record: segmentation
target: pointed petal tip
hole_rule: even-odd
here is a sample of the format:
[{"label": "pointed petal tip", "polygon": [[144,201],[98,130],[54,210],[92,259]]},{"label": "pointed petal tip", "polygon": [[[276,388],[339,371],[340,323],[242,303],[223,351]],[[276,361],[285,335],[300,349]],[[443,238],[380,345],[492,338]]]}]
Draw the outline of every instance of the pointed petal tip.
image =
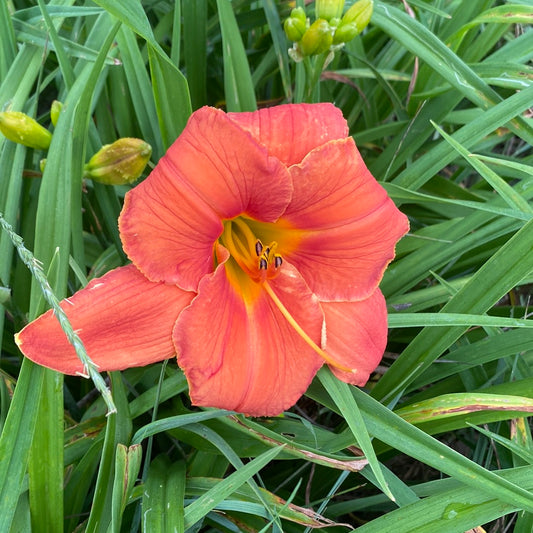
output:
[{"label": "pointed petal tip", "polygon": [[[175,351],[171,335],[173,326],[182,309],[190,303],[193,295],[174,286],[150,282],[132,264],[112,270],[100,278],[92,280],[88,285],[60,304],[79,336],[90,358],[102,371],[121,370],[136,366],[142,366],[174,356]],[[68,375],[86,375],[86,371],[60,325],[53,311],[49,310],[16,334],[15,341],[24,355],[36,363]]]}]

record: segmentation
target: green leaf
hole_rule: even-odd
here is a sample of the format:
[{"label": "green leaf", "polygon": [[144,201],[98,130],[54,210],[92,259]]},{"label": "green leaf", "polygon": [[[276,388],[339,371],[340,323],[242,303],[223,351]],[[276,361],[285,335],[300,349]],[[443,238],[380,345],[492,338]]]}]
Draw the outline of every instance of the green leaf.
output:
[{"label": "green leaf", "polygon": [[5,1],[0,4],[0,80],[5,79],[9,68],[12,64],[17,54],[17,45],[11,16],[8,9],[8,5]]},{"label": "green leaf", "polygon": [[193,110],[207,104],[207,17],[208,5],[206,0],[182,0],[182,5],[183,27],[182,31],[183,37],[183,46],[185,70],[187,74],[187,80],[190,88]]},{"label": "green leaf", "polygon": [[[533,98],[533,86],[514,94],[483,113],[480,117],[473,120],[453,134],[451,137],[468,149],[495,130],[505,124],[528,108]],[[403,187],[416,190],[423,185],[443,168],[454,160],[457,153],[451,145],[444,140],[430,149],[423,155],[404,170],[394,179],[394,183]]]},{"label": "green leaf", "polygon": [[158,456],[150,465],[147,478],[144,486],[142,502],[142,531],[146,533],[156,532],[165,533],[181,533],[185,531],[184,520],[184,501],[186,477],[186,465],[181,460],[172,464],[166,456]]},{"label": "green leaf", "polygon": [[[496,498],[487,497],[482,488],[470,487],[459,487],[424,499],[406,507],[393,511],[357,528],[362,533],[379,533],[385,531],[409,531],[409,533],[432,533],[436,531],[463,532],[492,521],[507,514],[517,511],[521,508],[511,502],[503,502]],[[502,479],[528,489],[533,489],[532,479],[533,467],[513,469],[502,473]]]},{"label": "green leaf", "polygon": [[287,52],[288,45],[278,11],[278,7],[273,0],[262,0],[263,7],[269,27],[278,64],[286,100],[291,102],[292,98],[292,90],[291,75],[289,61],[289,56]]},{"label": "green leaf", "polygon": [[117,41],[131,97],[135,114],[139,123],[143,139],[151,145],[153,150],[153,158],[157,161],[161,158],[164,152],[163,145],[159,128],[158,117],[151,83],[145,67],[145,63],[133,31],[123,25],[117,35]]},{"label": "green leaf", "polygon": [[110,373],[113,393],[117,408],[117,412],[108,415],[106,422],[105,437],[90,515],[87,523],[86,530],[96,533],[106,533],[113,519],[113,513],[116,509],[113,498],[116,493],[113,488],[115,479],[115,465],[116,449],[119,444],[127,444],[130,438],[132,424],[127,401],[126,393],[121,374],[117,372]]},{"label": "green leaf", "polygon": [[528,214],[533,216],[533,207],[518,193],[492,170],[480,161],[469,157],[472,155],[464,147],[445,132],[440,127],[433,123],[438,132],[452,145],[454,149],[458,151],[481,176],[486,180],[511,208]]},{"label": "green leaf", "polygon": [[[364,418],[365,424],[370,434],[394,448],[428,465],[432,466],[481,493],[485,493],[485,498],[497,499],[522,509],[529,511],[533,510],[533,498],[531,493],[519,486],[501,477],[496,473],[489,471],[405,421],[387,408],[356,387],[349,387]],[[306,394],[318,399],[324,404],[324,398],[317,390],[314,382]],[[325,401],[331,408],[336,409],[333,402]]]},{"label": "green leaf", "polygon": [[278,455],[283,447],[278,447],[267,451],[252,460],[219,483],[211,489],[203,494],[195,501],[185,508],[185,526],[190,527],[202,519],[210,511],[258,472]]},{"label": "green leaf", "polygon": [[226,104],[227,110],[235,112],[254,111],[257,107],[252,79],[246,54],[231,2],[227,0],[217,0],[219,19],[222,35],[224,66],[224,81]]},{"label": "green leaf", "polygon": [[191,105],[187,81],[177,67],[172,64],[168,58],[164,59],[162,55],[156,52],[149,43],[148,53],[153,84],[154,97],[164,150],[168,148],[180,134],[184,128],[191,113]]},{"label": "green leaf", "polygon": [[2,511],[0,515],[0,531],[9,531],[11,526],[21,491],[22,484],[28,461],[28,455],[36,424],[39,402],[44,376],[45,369],[33,363],[27,359],[24,359],[15,391],[0,439],[0,455],[3,459],[0,463],[0,500],[2,504]]},{"label": "green leaf", "polygon": [[435,397],[424,401],[411,404],[394,412],[410,423],[415,424],[476,412],[492,410],[497,411],[509,411],[508,419],[515,413],[533,412],[533,400],[523,397],[504,395],[495,396],[481,393],[455,393]]},{"label": "green leaf", "polygon": [[179,415],[160,420],[147,424],[136,432],[132,440],[133,444],[141,443],[146,438],[152,435],[166,431],[189,424],[191,424],[214,418],[222,417],[232,413],[224,410],[208,410],[202,412]]},{"label": "green leaf", "polygon": [[142,458],[142,447],[139,445],[134,445],[128,448],[124,445],[119,443],[116,448],[115,469],[112,498],[112,517],[109,529],[109,533],[120,533],[121,527],[122,517],[138,475],[140,469]]},{"label": "green leaf", "polygon": [[395,498],[386,482],[372,445],[370,438],[366,429],[364,420],[352,395],[347,384],[335,378],[328,369],[322,368],[317,374],[324,387],[335,403],[344,418],[356,440],[357,444],[363,452],[377,480],[379,487],[391,500],[395,501]]},{"label": "green leaf", "polygon": [[447,313],[441,312],[439,313],[398,313],[389,315],[389,327],[394,328],[406,327],[457,326],[514,327],[518,327],[533,328],[533,320],[527,320],[481,315],[454,313]]},{"label": "green leaf", "polygon": [[151,26],[146,14],[140,2],[128,0],[95,0],[95,3],[103,8],[118,19],[136,33],[141,36],[150,43],[155,44],[155,40]]}]

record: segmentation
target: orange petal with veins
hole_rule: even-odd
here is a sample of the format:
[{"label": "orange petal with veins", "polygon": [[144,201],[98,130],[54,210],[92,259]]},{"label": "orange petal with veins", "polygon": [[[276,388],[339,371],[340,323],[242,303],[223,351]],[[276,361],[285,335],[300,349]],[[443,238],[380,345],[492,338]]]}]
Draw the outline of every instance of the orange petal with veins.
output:
[{"label": "orange petal with veins", "polygon": [[[100,278],[94,279],[83,289],[60,304],[82,341],[88,354],[101,371],[120,370],[137,366],[142,366],[175,356],[175,351],[172,339],[172,329],[182,309],[190,303],[195,293],[184,291],[175,286],[151,282],[132,265],[112,270]],[[86,372],[53,313],[50,309],[28,325],[16,335],[16,342],[26,357],[39,364],[66,374],[74,374]]]},{"label": "orange petal with veins", "polygon": [[328,102],[318,104],[290,104],[261,109],[255,112],[233,113],[228,113],[229,117],[242,128],[251,133],[258,142],[267,148],[269,154],[276,157],[288,166],[300,163],[309,152],[331,140],[347,138],[349,132],[347,123],[339,109]]},{"label": "orange petal with veins", "polygon": [[386,192],[368,171],[353,141],[349,139],[333,141],[311,152],[300,165],[293,166],[290,170],[294,180],[294,192],[292,201],[278,224],[288,226],[278,237],[279,248],[286,259],[297,268],[311,289],[321,300],[350,301],[365,299],[375,291],[389,262],[393,259],[396,243],[408,230],[408,221],[406,216],[398,210]]},{"label": "orange petal with veins", "polygon": [[239,127],[222,111],[206,107],[193,113],[183,132],[170,148],[146,180],[127,193],[119,222],[121,237],[125,251],[135,265],[151,280],[176,284],[186,290],[196,290],[200,279],[213,271],[213,245],[222,232],[222,221],[243,214],[263,221],[274,221],[283,213],[292,196],[292,181],[286,167],[275,158],[268,155],[266,149]]},{"label": "orange petal with veins", "polygon": [[381,292],[378,288],[370,297],[362,301],[350,302],[322,302],[322,308],[324,312],[326,321],[326,350],[335,361],[349,368],[353,368],[356,372],[345,372],[330,366],[333,373],[341,380],[362,387],[368,380],[369,376],[378,365],[383,355],[387,342],[387,313],[385,300]]},{"label": "orange petal with veins", "polygon": [[[323,361],[295,331],[260,285],[242,277],[240,290],[227,276],[226,263],[220,265],[213,275],[207,276],[200,284],[198,296],[179,317],[174,332],[178,363],[183,368],[188,380],[192,402],[197,405],[229,409],[255,416],[277,415],[294,404],[305,391]],[[279,276],[269,282],[273,290],[299,324],[316,343],[320,343],[323,325],[323,316],[320,304],[294,269],[283,265]],[[242,287],[242,283],[248,283],[251,287]]]}]

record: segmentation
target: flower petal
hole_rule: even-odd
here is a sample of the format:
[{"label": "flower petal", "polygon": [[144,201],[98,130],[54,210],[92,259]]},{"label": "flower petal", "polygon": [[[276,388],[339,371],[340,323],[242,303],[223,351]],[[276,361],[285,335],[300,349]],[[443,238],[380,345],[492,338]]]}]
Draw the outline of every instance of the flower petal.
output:
[{"label": "flower petal", "polygon": [[342,117],[342,112],[330,103],[318,104],[287,104],[245,113],[229,113],[228,116],[242,128],[250,132],[259,143],[266,147],[270,155],[275,156],[288,166],[299,163],[313,149],[333,139],[342,139],[347,137],[349,132],[346,120]]},{"label": "flower petal", "polygon": [[290,170],[294,180],[294,190],[293,199],[280,222],[290,228],[285,232],[289,253],[285,254],[282,238],[280,238],[280,253],[298,269],[312,290],[321,300],[350,301],[367,298],[377,287],[388,264],[393,258],[396,243],[408,230],[408,220],[396,207],[385,191],[368,171],[353,141],[349,139],[333,141],[311,152],[300,165],[293,166]]},{"label": "flower petal", "polygon": [[135,265],[151,280],[177,284],[187,290],[196,290],[200,279],[213,271],[213,244],[222,231],[221,219],[230,219],[243,213],[257,220],[274,221],[283,213],[292,195],[292,181],[285,167],[232,121],[220,110],[206,107],[194,112],[181,135],[170,148],[147,179],[127,194],[119,223],[124,249]]},{"label": "flower petal", "polygon": [[322,306],[326,320],[326,350],[335,361],[346,367],[355,369],[355,373],[345,372],[336,368],[330,367],[333,373],[341,380],[355,385],[362,386],[367,382],[370,374],[378,365],[383,355],[387,341],[387,314],[385,300],[380,290],[376,289],[372,295],[365,300],[354,302],[322,302]]},{"label": "flower petal", "polygon": [[[88,285],[61,304],[73,327],[80,337],[88,354],[101,370],[119,370],[136,366],[142,366],[174,356],[175,351],[172,339],[172,329],[182,309],[190,303],[195,293],[186,292],[174,286],[151,282],[132,265],[112,270],[100,278],[92,280]],[[16,342],[23,353],[34,362],[66,374],[84,373],[83,367],[51,309],[32,322],[16,335]]]},{"label": "flower petal", "polygon": [[[208,276],[200,283],[198,296],[180,316],[175,327],[174,336],[179,365],[183,368],[189,383],[191,399],[197,405],[224,408],[255,416],[275,415],[292,406],[305,391],[323,361],[298,335],[260,285],[245,276],[239,278],[241,286],[237,287],[234,280],[228,279],[227,263],[219,266],[213,275]],[[318,301],[292,267],[284,265],[278,277],[269,282],[274,291],[300,325],[315,342],[320,343],[323,323],[323,315]]]}]

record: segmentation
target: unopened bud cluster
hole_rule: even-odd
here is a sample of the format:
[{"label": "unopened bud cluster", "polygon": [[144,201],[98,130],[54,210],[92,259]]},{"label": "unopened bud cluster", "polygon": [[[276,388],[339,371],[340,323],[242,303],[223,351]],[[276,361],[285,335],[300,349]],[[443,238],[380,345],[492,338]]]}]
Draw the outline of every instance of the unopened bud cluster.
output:
[{"label": "unopened bud cluster", "polygon": [[288,51],[294,61],[301,61],[304,57],[321,54],[329,51],[333,52],[362,32],[369,22],[373,11],[373,0],[357,0],[343,15],[344,5],[344,0],[315,0],[315,20],[311,23],[302,7],[294,8],[284,23],[284,29],[288,39],[294,42],[293,48]]},{"label": "unopened bud cluster", "polygon": [[[84,169],[84,176],[98,182],[112,185],[129,184],[137,180],[144,170],[151,156],[152,150],[151,146],[143,140],[134,138],[121,138],[113,143],[104,146],[89,160]],[[45,150],[49,148],[52,138],[51,132],[25,113],[17,111],[0,112],[0,131],[7,139],[34,149]],[[52,123],[55,127],[62,109],[62,104],[58,101],[53,101],[49,115]],[[42,173],[46,165],[46,159],[41,159],[40,168]]]}]

